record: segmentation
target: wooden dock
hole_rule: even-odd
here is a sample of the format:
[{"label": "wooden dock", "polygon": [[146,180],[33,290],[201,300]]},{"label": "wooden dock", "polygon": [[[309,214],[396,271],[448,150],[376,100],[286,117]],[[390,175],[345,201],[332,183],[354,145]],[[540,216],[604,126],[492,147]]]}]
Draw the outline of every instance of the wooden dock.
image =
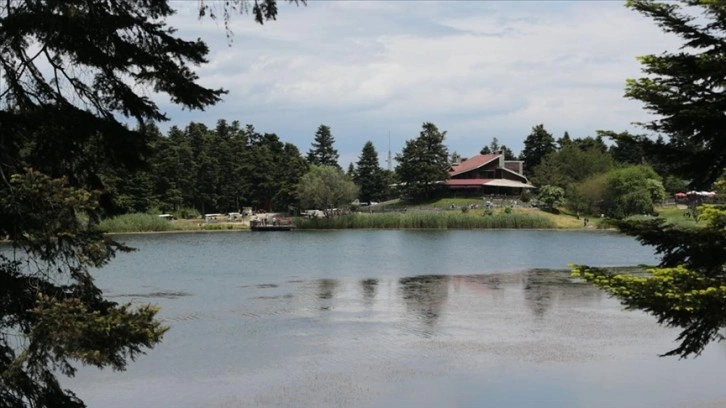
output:
[{"label": "wooden dock", "polygon": [[290,222],[278,222],[266,224],[259,220],[252,220],[250,223],[250,229],[253,231],[291,231],[296,228],[294,224]]}]

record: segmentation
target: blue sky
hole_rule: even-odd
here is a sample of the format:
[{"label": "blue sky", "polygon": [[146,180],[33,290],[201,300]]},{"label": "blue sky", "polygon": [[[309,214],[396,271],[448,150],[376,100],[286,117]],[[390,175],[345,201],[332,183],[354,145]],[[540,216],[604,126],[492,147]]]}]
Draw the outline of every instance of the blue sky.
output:
[{"label": "blue sky", "polygon": [[651,119],[640,103],[623,98],[625,79],[642,76],[635,56],[677,49],[677,39],[660,31],[654,23],[616,1],[311,1],[304,7],[281,4],[277,21],[258,26],[250,16],[235,16],[231,23],[233,41],[229,45],[222,23],[196,17],[196,1],[171,1],[178,12],[169,22],[182,38],[201,38],[210,45],[209,63],[196,69],[203,85],[230,90],[223,102],[203,112],[179,110],[162,97],[158,100],[172,120],[161,128],[197,121],[213,126],[219,118],[253,124],[259,131],[277,133],[283,141],[294,143],[306,154],[320,123],[331,127],[343,167],[356,160],[365,142],[371,140],[379,153],[384,168],[390,131],[393,155],[401,150],[406,140],[417,137],[423,122],[432,122],[447,132],[446,145],[465,157],[476,154],[495,137],[518,153],[532,127],[541,123],[557,138],[566,130],[574,137],[594,135],[597,129],[640,131],[631,123]]}]

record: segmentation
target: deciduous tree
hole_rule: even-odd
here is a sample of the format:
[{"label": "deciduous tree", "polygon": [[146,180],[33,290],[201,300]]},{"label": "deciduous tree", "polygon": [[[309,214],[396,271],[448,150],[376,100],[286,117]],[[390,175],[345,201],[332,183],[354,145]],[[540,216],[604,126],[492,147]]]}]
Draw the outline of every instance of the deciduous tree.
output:
[{"label": "deciduous tree", "polygon": [[563,204],[565,199],[565,192],[563,188],[557,186],[549,185],[545,185],[540,188],[538,194],[538,200],[545,204],[546,207],[550,209],[554,209],[558,206]]},{"label": "deciduous tree", "polygon": [[302,208],[308,208],[321,209],[325,210],[345,206],[352,202],[358,196],[358,187],[339,168],[332,166],[324,166],[312,165],[306,174],[301,177],[297,186],[297,194]]},{"label": "deciduous tree", "polygon": [[602,206],[605,213],[611,217],[621,219],[633,214],[654,214],[654,203],[661,203],[665,197],[665,191],[660,177],[652,168],[645,166],[630,166],[614,170],[608,174],[605,194]]},{"label": "deciduous tree", "polygon": [[535,185],[556,185],[566,190],[573,184],[581,181],[595,174],[608,172],[613,166],[613,160],[609,154],[601,151],[599,147],[593,146],[582,148],[579,146],[576,139],[563,147],[561,150],[554,152],[544,157],[540,164],[533,169],[533,173],[532,180]]}]

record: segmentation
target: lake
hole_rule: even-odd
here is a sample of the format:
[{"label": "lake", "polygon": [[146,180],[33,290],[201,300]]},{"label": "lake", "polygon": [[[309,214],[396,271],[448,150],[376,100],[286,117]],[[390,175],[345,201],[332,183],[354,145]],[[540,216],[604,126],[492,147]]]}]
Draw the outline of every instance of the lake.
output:
[{"label": "lake", "polygon": [[614,266],[656,263],[652,250],[627,237],[610,232],[570,231],[297,231],[293,232],[239,232],[118,236],[139,251],[122,255],[96,274],[99,286],[117,302],[151,303],[161,306],[160,318],[171,328],[160,345],[130,365],[126,373],[85,368],[65,384],[92,407],[692,407],[726,406],[726,394],[722,382],[726,369],[726,345],[711,344],[700,359],[681,360],[657,356],[673,348],[678,331],[658,326],[653,318],[637,311],[627,311],[599,290],[568,277],[567,263]]}]

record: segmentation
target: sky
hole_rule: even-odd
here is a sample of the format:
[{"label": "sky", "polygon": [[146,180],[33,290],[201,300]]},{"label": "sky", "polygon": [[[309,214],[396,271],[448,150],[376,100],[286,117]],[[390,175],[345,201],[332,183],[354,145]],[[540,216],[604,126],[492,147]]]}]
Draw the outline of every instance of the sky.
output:
[{"label": "sky", "polygon": [[232,40],[228,41],[223,22],[197,18],[197,1],[171,0],[178,13],[168,21],[183,39],[202,39],[210,46],[209,63],[195,68],[202,85],[229,90],[223,101],[203,111],[181,110],[162,97],[157,100],[171,120],[160,127],[185,126],[193,120],[213,127],[219,118],[254,125],[258,131],[276,133],[282,141],[296,144],[304,155],[310,148],[319,125],[330,125],[343,168],[356,161],[365,143],[372,140],[384,169],[389,145],[393,155],[400,153],[407,140],[417,138],[424,122],[431,122],[446,133],[445,143],[449,150],[470,158],[495,138],[518,154],[533,126],[541,124],[558,139],[567,130],[572,137],[595,136],[597,130],[645,132],[632,123],[653,119],[640,102],[623,98],[626,78],[643,77],[636,56],[678,49],[678,38],[661,31],[652,21],[625,7],[621,1],[359,1],[309,0],[307,6],[280,4],[277,20],[258,26],[249,15],[234,15],[231,21]]}]

